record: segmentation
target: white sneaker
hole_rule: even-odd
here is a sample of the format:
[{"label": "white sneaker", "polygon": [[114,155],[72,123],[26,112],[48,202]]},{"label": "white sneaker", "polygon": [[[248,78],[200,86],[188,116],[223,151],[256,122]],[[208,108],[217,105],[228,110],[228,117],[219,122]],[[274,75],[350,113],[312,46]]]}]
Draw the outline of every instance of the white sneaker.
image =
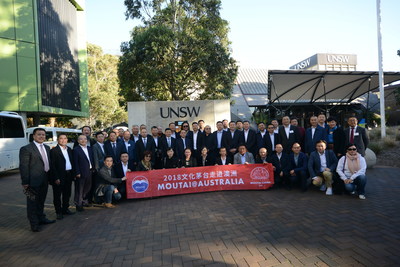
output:
[{"label": "white sneaker", "polygon": [[324,183],[322,186],[321,184],[320,191],[325,191],[326,190],[326,186]]},{"label": "white sneaker", "polygon": [[350,192],[351,195],[355,195],[356,193],[356,191],[354,191]]},{"label": "white sneaker", "polygon": [[364,200],[366,199],[365,195],[359,195],[359,199]]},{"label": "white sneaker", "polygon": [[326,195],[332,195],[333,193],[332,192],[332,188],[330,187],[329,186],[326,190]]}]

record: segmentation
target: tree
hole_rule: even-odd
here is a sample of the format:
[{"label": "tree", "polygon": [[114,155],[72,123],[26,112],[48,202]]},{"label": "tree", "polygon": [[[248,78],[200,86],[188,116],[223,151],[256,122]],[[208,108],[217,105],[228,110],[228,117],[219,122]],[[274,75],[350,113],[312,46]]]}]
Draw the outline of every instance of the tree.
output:
[{"label": "tree", "polygon": [[116,123],[127,121],[127,113],[124,105],[121,105],[123,98],[119,93],[120,93],[119,81],[117,73],[118,57],[113,55],[103,54],[101,47],[93,44],[88,44],[87,48],[88,58],[88,76],[89,98],[89,107],[90,113],[89,118],[83,119],[85,123],[95,128],[103,128],[111,126]]},{"label": "tree", "polygon": [[122,43],[121,48],[122,55],[118,67],[118,73],[122,90],[126,100],[177,100],[200,99],[230,99],[234,82],[237,75],[237,68],[235,60],[231,57],[229,49],[230,42],[227,37],[228,29],[228,23],[220,17],[219,11],[221,6],[220,0],[125,0],[127,19],[140,19],[143,24],[134,28],[129,42]]}]

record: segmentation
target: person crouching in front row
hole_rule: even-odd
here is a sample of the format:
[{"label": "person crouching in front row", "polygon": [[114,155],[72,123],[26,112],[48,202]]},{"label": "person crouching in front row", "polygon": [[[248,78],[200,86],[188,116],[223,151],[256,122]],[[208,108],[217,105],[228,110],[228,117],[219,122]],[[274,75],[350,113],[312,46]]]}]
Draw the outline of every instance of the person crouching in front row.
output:
[{"label": "person crouching in front row", "polygon": [[104,165],[97,174],[99,179],[98,184],[96,191],[96,196],[104,196],[104,206],[107,208],[116,208],[112,203],[113,199],[117,201],[121,198],[121,194],[118,190],[116,185],[121,183],[126,180],[125,176],[121,178],[115,178],[115,174],[113,168],[112,169],[113,163],[113,156],[106,156],[104,160]]},{"label": "person crouching in front row", "polygon": [[151,161],[152,153],[151,151],[146,151],[143,153],[143,157],[142,160],[138,163],[137,167],[137,171],[144,171],[153,170],[153,162]]},{"label": "person crouching in front row", "polygon": [[347,147],[347,151],[345,155],[340,158],[339,162],[336,170],[340,177],[344,182],[346,190],[350,192],[353,196],[355,193],[356,188],[360,199],[365,200],[365,187],[367,180],[365,174],[367,166],[365,158],[361,154],[357,152],[357,147],[353,144],[349,144]]},{"label": "person crouching in front row", "polygon": [[180,162],[178,158],[176,157],[175,157],[173,148],[169,147],[166,151],[167,156],[163,158],[163,162],[162,160],[163,165],[163,169],[168,169],[179,168],[180,166]]}]

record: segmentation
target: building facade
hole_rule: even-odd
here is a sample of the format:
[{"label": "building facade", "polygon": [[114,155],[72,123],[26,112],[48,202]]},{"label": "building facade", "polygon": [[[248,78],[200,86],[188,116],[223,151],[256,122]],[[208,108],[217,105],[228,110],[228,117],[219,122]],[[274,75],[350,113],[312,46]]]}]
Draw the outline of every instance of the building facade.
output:
[{"label": "building facade", "polygon": [[289,69],[300,70],[317,70],[338,71],[356,71],[357,61],[357,55],[353,54],[336,54],[318,53],[289,67]]},{"label": "building facade", "polygon": [[29,117],[42,116],[87,116],[89,108],[88,101],[87,64],[84,1],[62,0],[2,0],[0,23],[0,88],[0,110],[16,111]]}]

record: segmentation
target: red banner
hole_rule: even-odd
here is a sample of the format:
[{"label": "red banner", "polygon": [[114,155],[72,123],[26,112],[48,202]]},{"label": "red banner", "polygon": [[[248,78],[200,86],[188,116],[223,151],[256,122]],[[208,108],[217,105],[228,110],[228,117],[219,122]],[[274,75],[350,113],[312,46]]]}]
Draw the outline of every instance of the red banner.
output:
[{"label": "red banner", "polygon": [[267,189],[274,184],[272,164],[250,164],[246,165],[225,165],[187,168],[165,169],[148,171],[134,172],[127,173],[127,179],[126,183],[128,199],[154,197],[168,195],[172,195],[193,193],[214,191],[231,190],[254,190]]}]

